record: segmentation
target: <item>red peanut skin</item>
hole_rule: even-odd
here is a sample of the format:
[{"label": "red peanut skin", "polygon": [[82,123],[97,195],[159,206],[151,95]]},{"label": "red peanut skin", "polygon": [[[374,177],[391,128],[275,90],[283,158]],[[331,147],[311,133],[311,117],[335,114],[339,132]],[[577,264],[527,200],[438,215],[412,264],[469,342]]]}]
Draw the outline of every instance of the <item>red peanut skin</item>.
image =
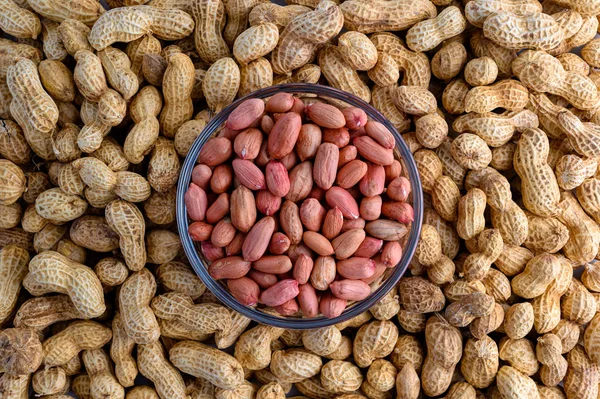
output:
[{"label": "red peanut skin", "polygon": [[318,290],[323,291],[328,289],[330,283],[334,281],[336,276],[336,263],[333,257],[326,256],[319,256],[314,262],[313,271],[312,269],[310,280],[311,284]]},{"label": "red peanut skin", "polygon": [[267,163],[265,171],[265,175],[266,183],[268,189],[274,196],[279,197],[285,197],[290,189],[290,182],[288,172],[285,166],[281,161],[272,160]]},{"label": "red peanut skin", "polygon": [[[319,187],[325,190],[329,190],[335,182],[336,174],[336,168],[339,158],[339,148],[334,144],[325,142],[320,145],[314,160],[313,171],[313,179],[315,184]],[[322,173],[325,171],[329,173]]]},{"label": "red peanut skin", "polygon": [[346,125],[345,126],[349,129],[357,129],[366,124],[368,119],[367,115],[364,110],[356,107],[348,107],[344,109],[343,108],[342,113],[346,121]]},{"label": "red peanut skin", "polygon": [[296,113],[286,113],[277,120],[270,133],[268,139],[268,152],[271,157],[277,159],[281,158],[293,151],[296,142],[302,125],[302,119],[300,115]]},{"label": "red peanut skin", "polygon": [[246,276],[250,278],[258,284],[260,288],[264,289],[268,288],[277,283],[278,279],[276,275],[272,274],[265,273],[255,270],[250,270]]},{"label": "red peanut skin", "polygon": [[228,256],[237,255],[241,255],[243,242],[245,241],[246,234],[242,232],[237,232],[233,240],[225,247],[226,255]]},{"label": "red peanut skin", "polygon": [[321,205],[319,201],[313,198],[306,198],[300,207],[300,218],[305,228],[310,231],[317,232],[321,230],[326,213],[325,208]]},{"label": "red peanut skin", "polygon": [[393,150],[384,147],[370,137],[368,136],[362,136],[354,138],[353,143],[357,148],[359,154],[364,158],[372,162],[382,166],[391,165],[394,160]]},{"label": "red peanut skin", "polygon": [[337,207],[340,209],[344,217],[348,219],[357,219],[359,216],[359,209],[355,199],[352,197],[348,191],[342,188],[334,186],[329,189],[326,194],[326,200],[330,207],[334,208]]},{"label": "red peanut skin", "polygon": [[[260,126],[263,132],[268,135],[273,127],[274,126],[274,122],[272,118],[268,115],[264,115],[261,119],[260,124]],[[266,143],[262,143],[265,144],[265,149],[266,147]]]},{"label": "red peanut skin", "polygon": [[371,258],[381,251],[384,244],[383,240],[382,240],[367,236],[360,245],[354,255],[355,257]]},{"label": "red peanut skin", "polygon": [[235,237],[237,231],[229,219],[221,219],[213,229],[211,236],[211,240],[212,244],[218,247],[224,247],[231,243],[231,242]]},{"label": "red peanut skin", "polygon": [[402,202],[406,201],[411,191],[411,187],[410,182],[406,177],[400,176],[391,181],[388,186],[386,192],[389,198],[395,201]]},{"label": "red peanut skin", "polygon": [[257,283],[251,279],[247,277],[242,277],[235,279],[231,279],[227,281],[227,285],[232,295],[242,304],[246,306],[252,306],[256,304],[258,300],[260,293],[260,289]]},{"label": "red peanut skin", "polygon": [[281,305],[277,306],[274,307],[275,311],[284,316],[291,316],[295,314],[299,311],[299,307],[298,302],[294,299],[290,299],[290,300]]},{"label": "red peanut skin", "polygon": [[312,250],[321,256],[327,256],[332,255],[335,253],[334,249],[329,240],[319,233],[311,231],[305,231],[303,234],[303,240],[304,244],[308,246]]},{"label": "red peanut skin", "polygon": [[245,261],[253,262],[261,258],[265,253],[267,249],[275,228],[275,221],[271,216],[266,216],[255,224],[254,225],[247,234],[242,247],[242,253]]},{"label": "red peanut skin", "polygon": [[400,175],[402,171],[402,167],[399,161],[398,160],[394,160],[394,162],[390,165],[384,167],[385,171],[386,179],[386,184],[388,184],[393,180],[400,176]]},{"label": "red peanut skin", "polygon": [[210,239],[213,230],[213,226],[209,224],[202,222],[193,222],[188,228],[188,232],[194,241],[205,241]]},{"label": "red peanut skin", "polygon": [[279,92],[271,97],[268,101],[265,108],[267,112],[278,113],[283,113],[289,111],[293,107],[294,103],[294,98],[291,94],[283,92]]},{"label": "red peanut skin", "polygon": [[342,276],[349,279],[362,279],[371,277],[375,272],[376,267],[375,262],[371,259],[365,258],[354,257],[344,260],[338,261],[336,265],[338,273]]},{"label": "red peanut skin", "polygon": [[342,226],[341,233],[354,229],[364,229],[366,224],[365,220],[361,218],[356,218],[358,219],[344,219]]},{"label": "red peanut skin", "polygon": [[342,112],[336,107],[332,105],[321,103],[313,103],[305,107],[305,113],[309,119],[310,119],[316,124],[324,128],[328,128],[332,129],[344,127],[346,123],[346,120]]},{"label": "red peanut skin", "polygon": [[248,128],[239,133],[236,137],[234,141],[234,150],[240,159],[251,160],[255,159],[258,155],[261,147],[263,136],[262,132],[260,130],[253,128]]},{"label": "red peanut skin", "polygon": [[268,145],[267,140],[263,140],[261,147],[257,156],[254,161],[255,161],[256,165],[260,167],[264,167],[271,159],[271,158],[268,153]]},{"label": "red peanut skin", "polygon": [[208,223],[214,224],[229,214],[230,204],[230,197],[229,193],[221,193],[217,198],[211,205],[206,212],[206,219]]},{"label": "red peanut skin", "polygon": [[330,240],[336,237],[340,232],[342,228],[344,221],[342,211],[337,207],[332,208],[326,214],[323,226],[323,235]]},{"label": "red peanut skin", "polygon": [[319,312],[319,302],[318,297],[316,291],[312,285],[308,284],[303,284],[299,286],[299,291],[297,299],[301,309],[303,313],[306,317],[315,317]]},{"label": "red peanut skin", "polygon": [[378,256],[373,259],[375,263],[375,270],[374,274],[370,277],[366,278],[362,278],[361,280],[368,284],[370,284],[379,278],[387,269],[386,265],[382,262],[381,261],[379,256]]},{"label": "red peanut skin", "polygon": [[246,275],[250,269],[251,265],[251,262],[244,261],[241,257],[234,256],[230,256],[218,260],[210,264],[208,269],[211,276],[215,279],[233,279],[242,277]]},{"label": "red peanut skin", "polygon": [[304,254],[301,254],[296,261],[293,268],[293,277],[301,284],[306,284],[309,280],[314,264],[312,258]]},{"label": "red peanut skin", "polygon": [[382,199],[379,195],[371,197],[364,197],[361,201],[359,210],[361,217],[367,221],[371,221],[375,220],[379,218],[381,214],[382,203]]},{"label": "red peanut skin", "polygon": [[290,190],[285,198],[290,201],[297,202],[307,198],[313,185],[313,171],[312,162],[306,161],[295,166],[289,173],[290,181]]},{"label": "red peanut skin", "polygon": [[189,187],[184,196],[184,200],[185,202],[188,215],[193,221],[204,221],[208,204],[208,200],[205,192],[202,188],[192,182]]},{"label": "red peanut skin", "polygon": [[401,245],[395,241],[385,243],[381,256],[381,261],[389,268],[395,267],[400,261],[403,253]]},{"label": "red peanut skin", "polygon": [[410,224],[414,219],[414,211],[411,205],[407,203],[401,202],[387,202],[383,203],[381,212],[385,216],[396,220],[401,223],[406,224]]},{"label": "red peanut skin", "polygon": [[234,159],[232,163],[235,175],[241,184],[251,190],[260,190],[266,188],[266,184],[264,174],[255,164],[248,160]]},{"label": "red peanut skin", "polygon": [[290,245],[290,247],[288,251],[288,257],[289,255],[291,261],[295,263],[300,256],[304,254],[305,255],[312,259],[313,253],[305,244],[301,243],[299,244],[294,244]]},{"label": "red peanut skin", "polygon": [[210,183],[210,187],[213,192],[217,194],[223,193],[229,189],[233,181],[233,171],[231,166],[226,164],[216,166],[213,172]]},{"label": "red peanut skin", "polygon": [[383,147],[387,149],[393,149],[396,143],[394,137],[390,131],[382,124],[378,122],[374,121],[368,121],[365,126],[365,130],[368,136],[370,137]]},{"label": "red peanut skin", "polygon": [[247,99],[231,112],[226,123],[226,126],[233,130],[240,130],[245,129],[253,124],[257,118],[261,117],[265,109],[265,105],[262,99]]},{"label": "red peanut skin", "polygon": [[281,255],[285,253],[289,248],[291,243],[289,238],[284,234],[280,232],[275,232],[272,236],[269,243],[268,250],[271,254],[276,255]]},{"label": "red peanut skin", "polygon": [[209,241],[202,241],[200,245],[200,249],[202,254],[208,261],[213,262],[224,257],[226,252],[221,247],[216,247]]},{"label": "red peanut skin", "polygon": [[303,227],[300,219],[298,206],[292,201],[286,200],[284,204],[282,205],[280,215],[279,213],[280,222],[282,229],[290,239],[292,244],[298,244],[302,241],[302,237]]},{"label": "red peanut skin", "polygon": [[296,97],[294,97],[294,103],[292,107],[291,109],[290,107],[290,112],[293,112],[303,115],[305,107],[304,102],[300,99]]},{"label": "red peanut skin", "polygon": [[298,154],[301,161],[303,162],[306,160],[314,158],[317,152],[318,148],[321,143],[322,139],[322,132],[319,126],[312,124],[304,124],[301,128],[296,145],[296,151]]},{"label": "red peanut skin", "polygon": [[273,307],[282,305],[288,301],[296,297],[299,291],[298,286],[298,281],[291,279],[285,279],[287,280],[282,280],[267,289],[262,293],[260,297],[260,301],[267,306]]},{"label": "red peanut skin", "polygon": [[352,145],[348,145],[340,150],[338,164],[338,169],[340,169],[351,161],[356,159],[358,154],[356,147]]},{"label": "red peanut skin", "polygon": [[347,305],[347,300],[341,299],[336,297],[330,293],[326,293],[321,299],[319,306],[320,311],[325,317],[329,318],[333,318],[338,316],[342,314],[345,309]]},{"label": "red peanut skin", "polygon": [[256,195],[256,205],[258,210],[265,215],[269,216],[275,214],[280,209],[282,201],[281,197],[274,196],[270,191],[266,190],[260,190]]},{"label": "red peanut skin", "polygon": [[192,182],[197,185],[204,190],[208,190],[212,174],[212,170],[207,165],[201,164],[197,164],[194,168],[192,172]]},{"label": "red peanut skin", "polygon": [[287,168],[288,172],[294,167],[294,166],[298,164],[298,158],[295,152],[293,151],[278,160]]},{"label": "red peanut skin", "polygon": [[320,202],[324,200],[326,191],[319,187],[315,185],[311,190],[308,196],[308,198],[313,198],[319,201]]},{"label": "red peanut skin", "polygon": [[360,160],[352,160],[338,171],[337,179],[337,183],[341,188],[349,189],[354,186],[361,181],[366,174],[368,170],[367,163]]},{"label": "red peanut skin", "polygon": [[262,257],[253,263],[254,269],[261,271],[265,273],[277,274],[286,273],[292,269],[292,263],[289,257],[285,255],[268,255]]},{"label": "red peanut skin", "polygon": [[348,145],[350,141],[350,134],[346,128],[342,127],[343,128],[331,129],[324,129],[323,134],[323,141],[329,143],[336,145],[340,149]]},{"label": "red peanut skin", "polygon": [[225,162],[232,156],[232,143],[228,138],[222,137],[218,137],[212,138],[202,147],[198,158],[198,161],[209,166],[215,166]]},{"label": "red peanut skin", "polygon": [[359,187],[360,191],[364,196],[369,197],[380,195],[384,192],[385,188],[385,169],[380,165],[375,164],[371,162],[367,162],[367,172],[364,177],[360,180]]},{"label": "red peanut skin", "polygon": [[230,128],[226,126],[217,134],[216,138],[225,138],[229,140],[234,140],[237,135],[239,132],[239,130],[234,130]]},{"label": "red peanut skin", "polygon": [[363,281],[359,280],[343,279],[345,280],[341,280],[335,281],[330,285],[330,289],[333,295],[341,299],[356,301],[360,301],[364,299],[370,295],[371,291],[370,286]]}]

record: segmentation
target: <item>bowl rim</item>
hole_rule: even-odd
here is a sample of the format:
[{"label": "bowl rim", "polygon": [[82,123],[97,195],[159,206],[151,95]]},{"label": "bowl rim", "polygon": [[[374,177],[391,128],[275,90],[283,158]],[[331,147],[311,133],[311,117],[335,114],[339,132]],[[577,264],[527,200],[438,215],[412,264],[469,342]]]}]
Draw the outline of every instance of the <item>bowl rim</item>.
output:
[{"label": "bowl rim", "polygon": [[[222,110],[210,120],[195,140],[188,153],[181,168],[177,186],[176,207],[177,226],[184,251],[194,271],[212,293],[226,306],[259,323],[287,329],[310,329],[326,327],[346,321],[366,311],[381,300],[399,281],[407,269],[414,255],[420,234],[423,217],[423,192],[416,164],[410,149],[393,125],[372,105],[350,93],[324,85],[301,83],[287,83],[260,89],[238,99]],[[220,126],[224,123],[231,112],[242,102],[251,98],[266,98],[283,91],[295,94],[312,94],[322,97],[328,97],[365,110],[370,118],[385,125],[392,133],[396,141],[396,146],[404,163],[411,186],[414,217],[402,258],[388,277],[379,287],[366,298],[346,308],[342,314],[334,318],[319,316],[311,318],[290,318],[267,313],[241,304],[216,280],[208,274],[208,265],[200,257],[188,230],[189,223],[184,199],[184,195],[188,188],[193,170],[202,147]]]}]

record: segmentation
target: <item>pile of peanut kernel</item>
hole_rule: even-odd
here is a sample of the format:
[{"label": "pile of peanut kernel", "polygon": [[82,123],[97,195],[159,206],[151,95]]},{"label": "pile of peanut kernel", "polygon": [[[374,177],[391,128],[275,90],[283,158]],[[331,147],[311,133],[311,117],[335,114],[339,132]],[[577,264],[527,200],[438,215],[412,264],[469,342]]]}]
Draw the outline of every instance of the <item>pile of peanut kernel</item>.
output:
[{"label": "pile of peanut kernel", "polygon": [[[600,252],[600,77],[599,0],[289,0],[285,6],[257,0],[110,0],[108,10],[97,0],[0,0],[0,205],[0,398],[65,399],[74,395],[81,399],[278,398],[407,399],[442,397],[449,399],[597,399],[600,371],[600,267],[594,263]],[[322,329],[299,331],[259,325],[220,304],[191,269],[183,253],[175,222],[176,188],[182,161],[210,119],[234,100],[261,88],[292,82],[327,84],[368,101],[393,124],[413,153],[426,197],[420,245],[405,277],[380,303],[352,320]],[[233,141],[240,131],[222,129],[220,137]],[[240,183],[232,178],[227,189]],[[315,100],[300,98],[307,106]]]}]

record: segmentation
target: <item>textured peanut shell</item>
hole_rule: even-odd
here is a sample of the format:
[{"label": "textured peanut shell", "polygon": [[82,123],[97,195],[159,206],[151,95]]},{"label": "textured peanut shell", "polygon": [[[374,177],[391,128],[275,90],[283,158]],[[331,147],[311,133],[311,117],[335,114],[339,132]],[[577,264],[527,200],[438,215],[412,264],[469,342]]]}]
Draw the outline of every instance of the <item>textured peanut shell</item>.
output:
[{"label": "textured peanut shell", "polygon": [[124,328],[128,336],[135,342],[139,344],[146,344],[155,342],[159,339],[160,332],[156,318],[150,307],[150,302],[156,290],[156,283],[154,278],[150,272],[146,269],[142,269],[129,277],[123,284],[119,293],[119,309],[122,319]]},{"label": "textured peanut shell", "polygon": [[97,277],[92,270],[85,266],[72,261],[57,252],[47,251],[34,257],[31,261],[29,267],[29,272],[23,283],[24,287],[37,296],[52,292],[68,294],[80,314],[85,318],[99,317],[106,310],[101,284]]}]

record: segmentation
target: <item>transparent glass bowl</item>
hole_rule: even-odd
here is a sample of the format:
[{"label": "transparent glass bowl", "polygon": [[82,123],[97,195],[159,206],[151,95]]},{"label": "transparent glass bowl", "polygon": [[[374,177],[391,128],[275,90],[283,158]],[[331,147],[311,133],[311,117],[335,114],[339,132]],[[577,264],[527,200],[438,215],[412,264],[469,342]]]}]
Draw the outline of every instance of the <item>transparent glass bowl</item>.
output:
[{"label": "transparent glass bowl", "polygon": [[[192,267],[208,288],[222,303],[249,318],[260,323],[288,329],[307,329],[320,328],[342,322],[354,317],[367,310],[380,301],[397,283],[406,270],[414,254],[421,229],[423,209],[423,197],[421,185],[414,159],[408,147],[400,135],[386,118],[368,103],[349,93],[322,85],[297,83],[274,86],[256,91],[238,100],[223,110],[210,121],[192,145],[181,170],[177,191],[177,223],[183,247]],[[192,170],[196,164],[198,156],[203,145],[220,130],[231,112],[243,101],[250,98],[268,98],[281,91],[291,93],[299,97],[315,97],[336,105],[353,106],[363,109],[370,119],[384,124],[393,134],[396,140],[395,157],[402,163],[402,175],[410,180],[412,192],[407,202],[411,203],[414,209],[414,220],[409,228],[409,232],[403,240],[403,257],[395,268],[388,269],[378,288],[366,299],[350,304],[341,315],[335,318],[327,318],[323,316],[308,318],[289,316],[280,316],[262,311],[260,308],[249,307],[241,304],[230,294],[225,284],[212,278],[208,272],[208,263],[202,256],[197,246],[188,233],[189,221],[184,200],[184,195],[191,181]]]}]

